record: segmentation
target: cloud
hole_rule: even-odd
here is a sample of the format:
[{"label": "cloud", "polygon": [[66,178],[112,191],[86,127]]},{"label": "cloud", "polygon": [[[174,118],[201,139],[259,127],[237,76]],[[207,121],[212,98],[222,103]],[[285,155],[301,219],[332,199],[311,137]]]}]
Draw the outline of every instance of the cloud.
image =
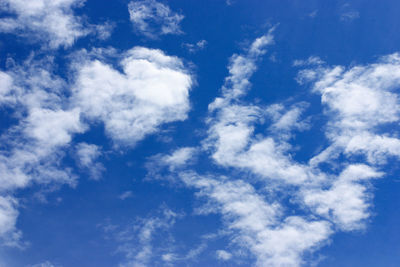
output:
[{"label": "cloud", "polygon": [[118,198],[122,200],[124,200],[128,198],[131,198],[133,195],[132,191],[127,191],[123,193],[118,197]]},{"label": "cloud", "polygon": [[157,241],[161,234],[167,234],[169,230],[173,227],[177,219],[181,218],[182,215],[174,212],[165,206],[162,206],[155,215],[144,218],[140,218],[135,222],[127,227],[123,227],[115,225],[111,225],[107,224],[102,227],[107,237],[114,239],[118,245],[117,252],[124,254],[125,260],[118,266],[125,267],[135,267],[148,266],[150,262],[153,263],[161,261],[166,262],[173,260],[174,256],[170,249],[172,240],[163,237],[163,244],[159,245]]},{"label": "cloud", "polygon": [[171,171],[180,167],[184,167],[192,161],[195,156],[197,152],[197,148],[188,147],[184,147],[176,150],[171,154],[169,155],[159,155],[153,160],[157,160],[157,164],[161,165],[168,166]]},{"label": "cloud", "polygon": [[5,197],[0,195],[0,236],[1,244],[6,246],[17,247],[21,247],[21,240],[22,236],[21,232],[16,229],[16,225],[17,219],[19,213],[17,209],[18,204],[17,200],[9,196]]},{"label": "cloud", "polygon": [[239,97],[246,93],[251,86],[249,79],[257,69],[256,64],[260,57],[261,56],[266,53],[266,46],[273,44],[273,36],[272,34],[275,28],[272,28],[269,33],[258,38],[252,43],[248,50],[246,54],[242,55],[235,54],[230,58],[230,62],[228,68],[229,72],[229,76],[225,78],[225,83],[222,89],[223,97],[219,97],[214,100],[209,106],[209,110],[212,111],[215,109],[228,105],[230,101]]},{"label": "cloud", "polygon": [[217,250],[216,253],[216,257],[221,260],[226,261],[230,260],[232,258],[232,254],[224,250]]},{"label": "cloud", "polygon": [[11,17],[5,17],[0,20],[0,32],[13,33],[31,38],[37,39],[44,42],[47,42],[50,48],[57,48],[61,46],[69,47],[79,38],[88,34],[90,32],[83,27],[81,18],[74,15],[73,10],[83,4],[85,0],[60,0],[56,1],[46,0],[5,0],[0,6],[1,10],[14,15]]},{"label": "cloud", "polygon": [[320,189],[306,189],[302,192],[304,201],[305,204],[313,209],[315,213],[331,220],[340,228],[345,231],[357,230],[364,227],[363,223],[369,216],[369,203],[371,196],[367,190],[367,185],[363,184],[362,182],[369,179],[382,177],[383,173],[377,172],[369,166],[363,165],[350,165],[340,174],[337,180],[335,180],[330,188],[326,190]]},{"label": "cloud", "polygon": [[301,66],[318,65],[322,65],[326,63],[323,60],[316,56],[312,56],[305,60],[296,60],[293,62],[293,66],[297,67]]},{"label": "cloud", "polygon": [[308,119],[302,119],[302,113],[308,108],[309,104],[305,102],[298,102],[300,103],[293,104],[290,108],[286,108],[283,104],[274,104],[267,107],[267,115],[272,119],[271,125],[269,128],[272,133],[276,133],[276,135],[283,139],[291,137],[291,133],[294,131],[302,131],[306,130],[310,128],[310,124]]},{"label": "cloud", "polygon": [[190,43],[183,43],[182,46],[187,49],[190,53],[194,53],[200,50],[202,50],[206,47],[207,43],[207,41],[205,40],[201,40],[194,44]]},{"label": "cloud", "polygon": [[360,16],[358,11],[348,11],[350,12],[345,12],[340,15],[340,20],[344,22],[349,22],[359,18]]},{"label": "cloud", "polygon": [[142,47],[136,47],[124,53],[120,64],[124,72],[118,71],[111,66],[96,59],[86,59],[79,63],[77,69],[78,76],[73,90],[72,105],[80,109],[84,117],[91,121],[100,121],[104,123],[107,134],[117,143],[122,143],[126,145],[132,145],[141,140],[147,135],[155,132],[160,125],[165,123],[184,120],[190,107],[189,100],[189,92],[193,83],[192,78],[185,68],[181,60],[175,57],[165,55],[162,51],[149,49]]},{"label": "cloud", "polygon": [[[291,135],[292,130],[305,130],[309,125],[304,121],[300,121],[301,114],[307,105],[306,103],[296,103],[291,110],[284,110],[283,105],[273,105],[267,108],[263,108],[255,105],[245,105],[240,102],[240,98],[251,88],[250,77],[255,72],[257,59],[266,52],[264,47],[273,43],[272,29],[269,34],[256,39],[250,46],[246,55],[234,55],[228,68],[231,75],[226,80],[222,89],[223,97],[217,97],[209,106],[210,116],[207,120],[209,124],[208,137],[203,143],[206,148],[212,151],[212,157],[218,165],[246,169],[262,177],[269,179],[275,179],[290,184],[299,184],[316,177],[319,173],[315,173],[309,167],[295,162],[287,154],[291,145],[283,140]],[[253,139],[255,124],[263,121],[266,115],[270,116],[274,122],[269,129],[280,137],[276,139],[268,136]]]},{"label": "cloud", "polygon": [[397,53],[381,58],[378,63],[362,66],[355,66],[347,70],[340,66],[329,68],[310,69],[314,76],[313,91],[321,95],[324,107],[329,120],[326,136],[332,144],[309,161],[314,165],[338,157],[341,153],[347,156],[356,155],[364,155],[370,164],[384,163],[388,157],[399,157],[400,155],[395,149],[399,144],[399,139],[393,134],[382,134],[380,127],[391,125],[399,121],[399,97],[394,90],[400,83],[400,57]]},{"label": "cloud", "polygon": [[304,252],[320,246],[328,238],[332,231],[329,222],[323,220],[319,221],[308,220],[299,216],[291,216],[284,218],[281,205],[275,202],[269,203],[265,200],[263,196],[257,193],[251,185],[241,180],[233,181],[225,179],[218,179],[211,177],[203,177],[193,173],[183,173],[180,178],[188,185],[199,189],[199,196],[205,197],[211,200],[213,204],[205,210],[209,212],[221,212],[228,230],[233,236],[232,240],[237,245],[249,251],[257,257],[257,266],[299,266],[302,261],[301,256]]},{"label": "cloud", "polygon": [[139,33],[149,38],[155,38],[160,35],[173,34],[181,34],[183,33],[180,28],[180,22],[183,20],[184,16],[175,12],[171,11],[169,7],[161,3],[154,0],[136,0],[130,2],[128,6],[130,16],[130,20],[132,21],[134,29]]},{"label": "cloud", "polygon": [[100,179],[102,172],[106,170],[105,169],[103,165],[100,163],[95,161],[102,155],[101,149],[98,145],[84,143],[80,143],[76,145],[76,154],[78,162],[78,166],[79,165],[83,168],[88,170],[89,174],[92,179]]}]

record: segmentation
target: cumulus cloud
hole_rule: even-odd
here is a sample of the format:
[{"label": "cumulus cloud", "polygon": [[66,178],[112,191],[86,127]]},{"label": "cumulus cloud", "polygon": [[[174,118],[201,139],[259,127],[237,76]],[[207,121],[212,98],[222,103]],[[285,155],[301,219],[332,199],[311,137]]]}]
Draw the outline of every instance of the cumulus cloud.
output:
[{"label": "cumulus cloud", "polygon": [[181,34],[183,33],[180,28],[180,23],[184,16],[180,14],[173,12],[168,6],[154,0],[134,0],[129,3],[128,8],[130,16],[130,20],[132,21],[134,29],[139,33],[149,38],[155,38],[160,35],[173,34]]},{"label": "cumulus cloud", "polygon": [[178,58],[165,55],[162,51],[149,49],[142,47],[135,47],[124,54],[121,64],[123,73],[115,69],[111,66],[96,59],[80,62],[77,70],[78,76],[73,92],[72,105],[78,107],[87,119],[102,121],[105,126],[107,134],[116,142],[133,145],[147,135],[156,131],[161,124],[186,119],[189,108],[189,91],[193,83],[191,78],[183,64]]},{"label": "cumulus cloud", "polygon": [[61,46],[68,47],[72,45],[77,39],[88,34],[90,32],[82,26],[82,19],[74,15],[73,9],[82,5],[85,0],[59,0],[55,1],[49,0],[5,0],[0,6],[1,10],[14,15],[11,17],[5,17],[0,20],[0,31],[8,33],[16,33],[23,36],[28,36],[48,43],[50,48],[57,48]]}]

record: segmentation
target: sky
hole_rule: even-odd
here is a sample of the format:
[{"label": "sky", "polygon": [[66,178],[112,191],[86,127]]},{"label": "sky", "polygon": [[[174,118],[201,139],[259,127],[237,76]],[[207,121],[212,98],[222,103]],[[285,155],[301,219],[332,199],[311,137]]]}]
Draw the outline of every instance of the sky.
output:
[{"label": "sky", "polygon": [[364,266],[397,266],[400,261],[400,204],[399,200],[400,118],[400,20],[398,14],[400,2],[391,0],[350,1],[292,0],[114,0],[1,0],[0,5],[0,267],[116,266],[125,267],[148,266]]}]

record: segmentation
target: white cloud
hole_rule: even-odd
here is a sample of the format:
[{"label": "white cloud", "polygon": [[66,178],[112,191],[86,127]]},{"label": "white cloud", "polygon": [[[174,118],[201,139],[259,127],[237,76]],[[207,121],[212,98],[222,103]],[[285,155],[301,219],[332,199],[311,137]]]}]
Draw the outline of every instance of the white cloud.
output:
[{"label": "white cloud", "polygon": [[224,250],[217,250],[216,253],[217,258],[221,260],[226,261],[230,260],[232,258],[232,254]]},{"label": "white cloud", "polygon": [[207,41],[205,40],[201,40],[196,43],[183,43],[182,46],[187,49],[190,53],[194,53],[200,50],[202,50],[206,47],[207,43]]},{"label": "white cloud", "polygon": [[213,205],[205,210],[211,212],[220,212],[229,231],[232,231],[233,238],[233,242],[244,249],[248,250],[257,257],[257,266],[300,266],[302,261],[301,256],[304,252],[318,247],[325,242],[332,232],[330,228],[330,223],[326,221],[310,221],[298,216],[290,216],[283,219],[283,210],[280,204],[275,202],[269,203],[265,200],[263,196],[257,193],[251,185],[241,180],[233,181],[221,178],[219,179],[208,177],[203,177],[193,173],[181,173],[181,179],[189,186],[199,189],[199,196],[207,197],[212,201]]},{"label": "white cloud", "polygon": [[15,246],[19,247],[21,245],[20,241],[21,237],[21,233],[16,228],[16,224],[18,215],[17,206],[17,200],[11,197],[6,197],[0,196],[0,237],[2,245],[11,246]]},{"label": "white cloud", "polygon": [[10,104],[15,103],[15,96],[13,96],[12,91],[13,81],[12,77],[8,74],[4,72],[0,71],[0,104]]},{"label": "white cloud", "polygon": [[235,54],[230,58],[230,62],[228,68],[230,75],[225,78],[225,83],[222,89],[223,97],[216,98],[209,106],[210,111],[220,108],[229,104],[231,100],[238,98],[247,92],[251,85],[249,79],[257,69],[256,64],[260,57],[261,56],[266,53],[266,47],[274,43],[272,34],[275,28],[272,28],[269,33],[260,37],[253,41],[246,54],[242,55]]},{"label": "white cloud", "polygon": [[285,108],[283,104],[273,104],[267,108],[267,114],[272,118],[272,123],[269,128],[272,133],[277,133],[278,136],[282,138],[289,138],[294,130],[301,131],[306,130],[310,127],[310,123],[306,120],[301,119],[302,114],[309,104],[305,102],[301,102],[293,105],[289,108]]},{"label": "white cloud", "polygon": [[79,143],[76,147],[76,155],[78,160],[78,164],[82,167],[88,170],[91,178],[94,179],[98,179],[100,178],[102,173],[105,169],[103,165],[100,163],[95,161],[102,155],[101,149],[99,146],[92,144],[83,143]]},{"label": "white cloud", "polygon": [[[258,38],[253,42],[245,55],[234,55],[228,68],[230,73],[222,89],[223,97],[218,97],[209,105],[209,110],[217,114],[211,113],[207,121],[210,127],[208,131],[209,136],[204,142],[204,146],[212,151],[212,157],[219,165],[249,170],[259,176],[270,179],[275,179],[290,184],[300,184],[319,175],[307,166],[294,162],[288,154],[291,145],[284,140],[291,136],[292,130],[305,130],[309,124],[300,120],[300,115],[307,105],[306,103],[297,103],[289,110],[284,110],[283,106],[279,104],[264,108],[258,106],[241,104],[240,98],[251,86],[249,79],[255,71],[257,59],[266,52],[264,46],[273,43],[272,29],[268,35]],[[269,129],[279,138],[275,139],[271,137],[260,137],[254,138],[255,123],[261,123],[267,114],[274,120]]]},{"label": "white cloud", "polygon": [[182,120],[186,119],[189,108],[189,91],[193,82],[182,63],[178,58],[165,55],[162,51],[149,49],[141,47],[135,47],[124,54],[121,66],[124,72],[122,73],[108,65],[98,60],[86,60],[80,63],[77,70],[78,74],[77,82],[73,91],[72,105],[80,108],[84,116],[90,120],[101,120],[105,125],[107,134],[116,142],[132,145],[141,140],[147,135],[155,132],[161,124]]},{"label": "white cloud", "polygon": [[132,191],[126,191],[124,192],[118,197],[119,199],[124,200],[128,198],[131,198],[133,195]]},{"label": "white cloud", "polygon": [[306,189],[302,192],[304,201],[305,204],[313,209],[315,213],[331,220],[340,228],[345,231],[348,231],[360,229],[364,227],[364,221],[370,216],[369,207],[369,203],[371,196],[368,192],[367,185],[363,184],[363,181],[368,179],[381,177],[383,173],[377,172],[370,167],[365,165],[350,165],[342,172],[329,189]]},{"label": "white cloud", "polygon": [[187,165],[189,161],[191,161],[195,155],[197,151],[196,148],[186,147],[175,150],[173,153],[169,155],[165,155],[160,158],[161,162],[159,162],[159,164],[162,162],[162,164],[167,166],[172,170],[177,168],[183,166]]},{"label": "white cloud", "polygon": [[180,14],[174,12],[170,10],[168,6],[154,0],[134,0],[129,3],[128,8],[131,20],[135,29],[141,34],[147,37],[151,38],[155,38],[159,35],[174,34],[182,34],[182,32],[179,25],[184,16]]},{"label": "white cloud", "polygon": [[171,250],[171,241],[164,237],[163,238],[163,243],[159,244],[156,240],[160,239],[160,234],[167,234],[170,229],[182,215],[174,212],[165,206],[159,209],[156,215],[150,216],[146,218],[140,218],[131,225],[127,227],[122,227],[108,224],[103,227],[106,235],[114,239],[118,244],[117,252],[124,254],[125,260],[118,266],[125,267],[138,267],[147,266],[151,263],[155,263],[161,260],[165,262],[172,261],[174,260],[174,255]]},{"label": "white cloud", "polygon": [[296,60],[293,62],[293,66],[297,67],[302,66],[317,65],[321,65],[326,63],[323,60],[316,56],[311,56],[306,60]]},{"label": "white cloud", "polygon": [[56,48],[60,46],[69,47],[79,38],[90,33],[82,25],[81,18],[73,15],[73,9],[82,5],[85,0],[59,0],[55,1],[49,0],[5,0],[0,6],[1,9],[16,16],[14,17],[7,17],[0,19],[0,32],[14,33],[35,38],[47,42],[50,48]]},{"label": "white cloud", "polygon": [[348,70],[343,67],[321,68],[309,70],[315,72],[314,92],[321,94],[323,104],[329,120],[326,136],[332,142],[330,146],[312,159],[311,163],[315,165],[334,158],[343,152],[347,155],[358,154],[365,155],[370,163],[384,163],[387,156],[400,156],[396,149],[400,141],[394,134],[381,134],[380,127],[399,122],[399,97],[394,90],[400,83],[400,57],[397,53],[382,58],[378,63],[362,66],[355,66]]}]

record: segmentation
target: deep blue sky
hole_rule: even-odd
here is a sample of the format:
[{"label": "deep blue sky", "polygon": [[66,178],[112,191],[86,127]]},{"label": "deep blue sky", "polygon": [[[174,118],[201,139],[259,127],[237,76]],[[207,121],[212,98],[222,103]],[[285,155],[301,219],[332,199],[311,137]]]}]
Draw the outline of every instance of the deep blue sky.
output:
[{"label": "deep blue sky", "polygon": [[[6,0],[0,14],[0,177],[0,256],[0,266],[316,266],[397,266],[400,261],[400,213],[398,167],[400,142],[398,138],[400,71],[400,61],[396,52],[400,51],[400,20],[398,14],[400,2],[387,0],[353,1],[160,0],[108,1],[104,0],[60,1],[60,6],[49,4],[44,0]],[[280,215],[266,223],[273,215],[249,207],[261,198],[266,207],[278,203]],[[289,217],[301,218],[306,223],[281,237],[278,230],[287,227]],[[268,139],[274,140],[275,148],[251,155],[254,146]],[[71,112],[74,122],[72,127],[66,117],[57,117],[54,121],[41,115],[48,112]],[[233,188],[252,188],[250,201],[244,197],[245,193],[228,194],[229,183],[237,183]],[[254,64],[252,71],[239,64],[239,73],[234,73],[235,55],[240,55],[247,64]],[[238,150],[230,149],[239,143],[240,126],[252,132]],[[289,175],[274,170],[286,170],[296,165],[307,172],[307,178],[297,183],[302,171],[297,169]],[[309,160],[328,148],[333,150],[318,164],[313,166]],[[362,170],[349,178],[340,178],[347,167],[362,166]],[[229,120],[224,114],[236,106],[256,110],[251,115],[235,110]],[[77,24],[74,30],[62,28],[60,14]],[[343,68],[334,80],[322,85],[337,65]],[[227,100],[213,112],[209,106],[217,96]],[[168,157],[183,148],[190,152],[175,161]],[[78,150],[87,145],[90,149],[88,162]],[[137,94],[143,88],[154,93],[141,99]],[[251,48],[263,37],[268,39],[253,53]],[[170,104],[164,92],[177,89]],[[19,185],[17,171],[25,175],[26,182]],[[329,230],[306,228],[314,222]],[[241,88],[236,81],[248,80],[252,84]],[[33,152],[33,161],[17,153]],[[243,93],[239,96],[229,97],[236,87]],[[322,198],[312,203],[306,201],[321,193]],[[55,145],[51,143],[63,134],[68,136]],[[136,125],[150,122],[150,131]],[[283,123],[284,113],[294,119]],[[98,62],[104,69],[94,69],[94,62]],[[316,76],[306,78],[304,69]],[[279,240],[288,240],[281,250]],[[158,61],[156,55],[164,58],[168,63]],[[124,63],[133,65],[130,73]],[[361,173],[376,172],[363,178]],[[385,67],[383,73],[370,74]],[[45,5],[37,8],[29,2]],[[278,241],[267,241],[271,235]],[[150,105],[155,98],[161,101]],[[354,148],[356,140],[361,148]]]}]

